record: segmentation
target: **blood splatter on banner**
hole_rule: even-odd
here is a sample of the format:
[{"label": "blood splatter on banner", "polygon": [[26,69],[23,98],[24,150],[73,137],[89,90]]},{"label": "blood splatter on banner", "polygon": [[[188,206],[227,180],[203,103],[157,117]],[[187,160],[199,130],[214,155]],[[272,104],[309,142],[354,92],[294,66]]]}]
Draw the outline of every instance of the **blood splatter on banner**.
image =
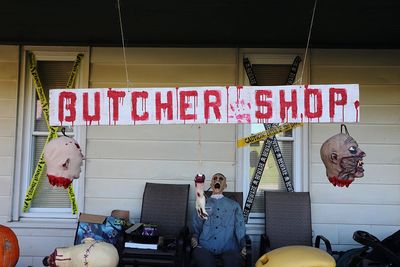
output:
[{"label": "blood splatter on banner", "polygon": [[204,124],[227,123],[273,123],[296,122],[300,123],[339,122],[359,122],[359,86],[355,84],[338,84],[336,85],[297,85],[275,86],[261,86],[193,87],[171,88],[102,88],[80,89],[50,89],[50,124],[55,126],[84,125],[131,125],[154,124]]}]

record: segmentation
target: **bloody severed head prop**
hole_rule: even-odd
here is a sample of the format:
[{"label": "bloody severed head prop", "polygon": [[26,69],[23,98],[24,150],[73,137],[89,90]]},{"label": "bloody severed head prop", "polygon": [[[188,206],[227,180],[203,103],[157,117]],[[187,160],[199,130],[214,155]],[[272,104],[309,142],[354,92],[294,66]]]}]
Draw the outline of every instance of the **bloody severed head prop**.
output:
[{"label": "bloody severed head prop", "polygon": [[322,144],[320,151],[321,158],[326,168],[326,174],[329,180],[334,186],[347,187],[353,182],[355,178],[360,178],[364,176],[363,159],[366,155],[358,146],[357,142],[350,136],[345,125],[341,125],[341,129],[345,128],[345,133],[342,132],[331,137]]},{"label": "bloody severed head prop", "polygon": [[84,158],[79,145],[74,139],[66,136],[62,136],[55,139],[53,139],[45,146],[44,155],[44,159],[46,163],[47,167],[47,174],[50,185],[67,188],[71,184],[73,180],[79,178],[83,158]]}]

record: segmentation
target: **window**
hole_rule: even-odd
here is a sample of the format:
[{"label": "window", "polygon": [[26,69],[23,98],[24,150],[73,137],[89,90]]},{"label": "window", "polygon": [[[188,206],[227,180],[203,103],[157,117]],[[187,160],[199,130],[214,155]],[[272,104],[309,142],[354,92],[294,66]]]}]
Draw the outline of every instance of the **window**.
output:
[{"label": "window", "polygon": [[[27,190],[29,189],[30,182],[44,147],[48,134],[48,130],[30,71],[30,52],[35,55],[39,77],[43,87],[47,100],[49,100],[49,89],[62,88],[66,88],[67,83],[76,58],[79,53],[84,54],[75,81],[75,88],[87,87],[87,60],[88,54],[86,50],[71,48],[67,51],[46,51],[45,48],[26,48],[23,52],[23,64],[21,68],[21,80],[19,106],[18,127],[19,134],[17,141],[16,181],[14,203],[20,203],[13,207],[13,220],[17,219],[21,217],[74,218],[77,216],[72,214],[71,203],[67,190],[61,187],[54,187],[49,184],[46,174],[46,169],[44,169],[37,186],[28,212],[23,212],[23,206]],[[85,152],[84,136],[84,127],[67,127],[65,130],[66,135],[75,138],[83,148],[83,152]],[[79,209],[82,203],[83,179],[84,168],[82,168],[81,177],[73,182],[73,186]],[[58,135],[62,135],[60,126]]]},{"label": "window", "polygon": [[[301,191],[305,190],[304,185],[308,182],[300,178],[306,174],[307,168],[303,168],[305,155],[307,151],[305,142],[301,142],[305,126],[285,132],[281,133],[276,136],[295,191]],[[270,56],[266,55],[243,55],[249,59],[256,77],[258,85],[264,85],[269,86],[286,84],[292,63],[296,55],[274,55]],[[251,210],[248,223],[262,223],[265,217],[264,213],[263,190],[276,190],[287,191],[271,148],[258,188]],[[243,190],[246,196],[249,191],[249,186],[259,159],[264,140],[243,148],[238,148],[238,157],[239,161],[237,174],[243,178]],[[265,130],[264,124],[250,124],[238,126],[238,136],[248,136]],[[244,84],[249,84],[245,70],[243,70]],[[301,64],[296,75],[300,75],[301,69]]]}]

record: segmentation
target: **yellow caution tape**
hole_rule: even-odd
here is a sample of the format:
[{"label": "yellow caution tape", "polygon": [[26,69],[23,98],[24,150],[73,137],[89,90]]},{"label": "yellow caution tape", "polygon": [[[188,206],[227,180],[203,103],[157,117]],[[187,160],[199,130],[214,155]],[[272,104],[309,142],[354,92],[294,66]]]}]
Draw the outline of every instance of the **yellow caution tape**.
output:
[{"label": "yellow caution tape", "polygon": [[75,82],[75,79],[77,75],[83,55],[84,54],[78,54],[73,66],[72,70],[70,74],[70,76],[68,80],[66,88],[68,88],[68,89],[72,88]]},{"label": "yellow caution tape", "polygon": [[241,139],[237,140],[237,147],[241,147],[264,140],[277,134],[281,132],[284,132],[303,125],[303,123],[286,123],[276,126],[275,126],[267,130],[249,136]]},{"label": "yellow caution tape", "polygon": [[77,214],[78,210],[78,209],[75,196],[72,184],[70,184],[68,188],[68,193],[69,197],[72,207],[72,214]]},{"label": "yellow caution tape", "polygon": [[[44,92],[44,89],[41,83],[37,69],[37,65],[33,52],[30,56],[30,70],[36,90],[42,109],[45,121],[49,131],[48,136],[44,145],[44,148],[49,141],[53,139],[58,137],[58,127],[50,126],[49,121],[49,105]],[[40,158],[36,167],[24,200],[23,212],[28,212],[31,205],[32,200],[35,193],[44,169],[45,164],[44,157],[44,149],[41,154]],[[72,70],[67,83],[67,89],[72,88],[75,82],[76,77],[81,61],[83,54],[78,54],[73,66]],[[69,197],[72,207],[72,213],[77,214],[78,210],[75,196],[72,184],[70,184],[68,188],[68,193]]]}]

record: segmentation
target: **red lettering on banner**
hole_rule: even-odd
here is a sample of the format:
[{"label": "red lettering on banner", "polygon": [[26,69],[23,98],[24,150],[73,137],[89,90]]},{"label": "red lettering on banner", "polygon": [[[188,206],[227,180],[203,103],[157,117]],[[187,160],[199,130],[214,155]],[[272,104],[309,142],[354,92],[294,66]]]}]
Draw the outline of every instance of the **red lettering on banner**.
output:
[{"label": "red lettering on banner", "polygon": [[[131,116],[133,121],[143,121],[148,120],[149,116],[149,114],[146,110],[146,105],[144,104],[146,100],[148,97],[148,92],[144,91],[140,92],[132,92],[132,107]],[[137,102],[138,98],[142,98],[142,110],[144,110],[143,114],[141,115],[140,116],[137,112]]]},{"label": "red lettering on banner", "polygon": [[[73,92],[68,92],[64,91],[59,94],[59,103],[58,101],[59,107],[58,118],[62,126],[63,121],[70,122],[73,124],[76,118],[76,100],[77,98],[75,93]],[[65,102],[65,109],[70,111],[69,112],[69,116],[65,116],[65,119],[64,116],[64,100]]]},{"label": "red lettering on banner", "polygon": [[[320,118],[322,114],[322,95],[321,90],[317,89],[308,89],[307,86],[304,92],[304,104],[305,116],[310,119],[315,118]],[[311,110],[310,100],[311,96],[315,97],[314,98],[314,110],[312,113]]]},{"label": "red lettering on banner", "polygon": [[161,100],[161,92],[156,92],[156,120],[161,120],[161,110],[164,110],[164,117],[165,115],[165,110],[167,114],[167,120],[173,120],[173,102],[172,98],[173,96],[171,91],[168,91],[167,94],[167,101],[166,103],[162,103]]},{"label": "red lettering on banner", "polygon": [[[347,93],[346,89],[340,88],[330,88],[329,91],[329,105],[330,103],[329,112],[330,119],[333,120],[335,113],[335,107],[336,105],[340,106],[339,105],[343,106],[342,121],[344,121],[344,107],[347,103]],[[335,96],[337,95],[341,97],[336,100],[335,101]]]},{"label": "red lettering on banner", "polygon": [[89,115],[89,97],[89,93],[83,93],[83,120],[87,122],[88,121],[89,121],[89,125],[92,125],[92,121],[96,121],[99,122],[100,120],[100,92],[95,92],[94,95],[94,115]]},{"label": "red lettering on banner", "polygon": [[119,99],[122,102],[126,94],[124,91],[115,91],[110,88],[109,89],[107,92],[107,96],[109,99],[109,123],[110,125],[111,106],[111,98],[112,100],[112,108],[113,106],[112,113],[113,113],[112,116],[114,123],[115,124],[119,119]]},{"label": "red lettering on banner", "polygon": [[[210,110],[208,109],[212,108],[214,111],[214,112],[216,119],[220,120],[221,118],[220,108],[221,106],[221,92],[217,90],[205,90],[204,95],[204,110],[205,118],[207,122],[210,117]],[[210,96],[214,96],[215,97],[215,101],[213,102],[210,101]]]},{"label": "red lettering on banner", "polygon": [[196,120],[197,118],[197,114],[193,113],[194,114],[187,114],[186,111],[191,105],[186,101],[189,101],[190,97],[194,97],[197,98],[199,92],[192,90],[188,91],[181,91],[179,92],[180,104],[180,119],[183,120]]},{"label": "red lettering on banner", "polygon": [[[272,98],[272,91],[270,90],[256,90],[255,95],[256,107],[257,105],[258,109],[255,113],[255,117],[258,119],[269,119],[272,117],[273,113],[272,105],[272,101],[266,100],[268,98]],[[265,111],[266,108],[266,113]]]},{"label": "red lettering on banner", "polygon": [[292,118],[297,118],[297,91],[295,90],[291,90],[291,101],[286,101],[285,98],[285,93],[284,89],[279,91],[280,95],[280,118],[283,123],[286,117],[286,121],[288,121],[288,111],[290,107],[292,110]]}]

